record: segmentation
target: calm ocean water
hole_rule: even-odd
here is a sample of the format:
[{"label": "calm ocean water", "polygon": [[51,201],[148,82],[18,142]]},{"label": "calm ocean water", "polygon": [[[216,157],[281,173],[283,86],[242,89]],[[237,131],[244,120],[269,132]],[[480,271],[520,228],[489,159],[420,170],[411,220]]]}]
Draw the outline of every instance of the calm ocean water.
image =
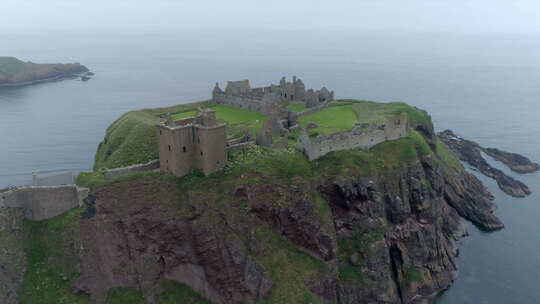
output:
[{"label": "calm ocean water", "polygon": [[[284,32],[280,33],[247,32],[234,34],[215,32],[187,33],[136,33],[104,32],[58,33],[52,32],[36,34],[0,34],[2,42],[1,55],[10,55],[37,62],[81,62],[97,74],[88,82],[73,80],[16,88],[0,88],[0,187],[31,182],[31,172],[50,172],[91,170],[97,145],[103,138],[106,127],[121,114],[132,109],[162,106],[208,99],[214,82],[248,78],[254,86],[278,82],[280,77],[296,75],[302,78],[308,87],[326,86],[335,90],[338,98],[349,97],[381,101],[404,101],[429,111],[438,130],[449,128],[486,146],[492,146],[524,154],[540,162],[540,35],[480,34],[393,34]],[[538,303],[540,298],[540,174],[531,174],[518,177],[532,188],[534,194],[524,199],[510,198],[502,193],[491,180],[480,177],[496,196],[497,213],[507,226],[503,231],[485,234],[470,226],[470,236],[463,241],[459,262],[460,272],[457,283],[440,298],[440,303]]]}]

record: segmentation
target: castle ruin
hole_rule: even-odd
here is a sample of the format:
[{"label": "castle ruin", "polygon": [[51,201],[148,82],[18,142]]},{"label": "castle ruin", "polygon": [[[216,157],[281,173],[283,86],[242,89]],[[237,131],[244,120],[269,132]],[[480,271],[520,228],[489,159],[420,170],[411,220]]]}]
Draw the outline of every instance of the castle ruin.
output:
[{"label": "castle ruin", "polygon": [[355,125],[352,130],[326,135],[319,135],[315,137],[310,137],[304,129],[298,141],[297,148],[304,152],[310,160],[314,160],[323,156],[333,151],[338,151],[356,149],[368,149],[376,145],[386,141],[399,139],[407,136],[409,132],[408,114],[402,112],[399,116],[387,118],[383,122],[365,123]]},{"label": "castle ruin", "polygon": [[292,102],[303,102],[309,108],[317,106],[334,100],[334,92],[329,90],[325,87],[319,90],[310,89],[306,90],[303,82],[294,76],[292,82],[288,82],[284,76],[280,81],[279,85],[272,85],[265,87],[251,88],[249,80],[233,81],[228,81],[224,91],[220,88],[217,82],[214,88],[212,94],[213,101],[219,104],[228,105],[259,112],[266,115],[273,115],[280,112],[286,105]]},{"label": "castle ruin", "polygon": [[215,112],[209,109],[203,109],[198,116],[181,119],[173,121],[169,119],[165,122],[157,125],[158,148],[159,154],[160,168],[161,172],[170,173],[176,176],[183,176],[195,170],[200,170],[206,175],[210,174],[222,168],[227,163],[226,140],[226,126],[217,122]]}]

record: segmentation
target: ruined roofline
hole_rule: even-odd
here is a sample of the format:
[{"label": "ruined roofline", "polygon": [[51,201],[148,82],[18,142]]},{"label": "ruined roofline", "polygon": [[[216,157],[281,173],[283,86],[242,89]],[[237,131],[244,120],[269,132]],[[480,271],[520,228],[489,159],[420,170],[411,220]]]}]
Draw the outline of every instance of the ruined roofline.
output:
[{"label": "ruined roofline", "polygon": [[[319,89],[310,88],[306,89],[303,81],[295,76],[294,75],[291,82],[287,81],[286,77],[281,77],[279,84],[271,84],[267,86],[256,87],[252,87],[248,79],[233,81],[228,81],[223,91],[219,86],[219,82],[216,82],[214,89],[215,93],[219,93],[227,95],[227,92],[231,92],[235,89],[241,89],[246,90],[248,94],[256,90],[260,90],[264,92],[275,93],[274,89],[284,89],[284,86],[291,85],[296,86],[296,85],[304,87],[305,92],[310,91],[314,93],[327,93],[331,94],[334,93],[325,86],[324,86]],[[246,94],[247,93],[242,93],[238,95]]]}]

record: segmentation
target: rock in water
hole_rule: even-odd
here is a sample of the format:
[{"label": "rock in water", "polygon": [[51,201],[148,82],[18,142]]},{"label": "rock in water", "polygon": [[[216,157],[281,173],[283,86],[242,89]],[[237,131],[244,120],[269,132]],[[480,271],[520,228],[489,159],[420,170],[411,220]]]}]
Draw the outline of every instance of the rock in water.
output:
[{"label": "rock in water", "polygon": [[[445,130],[445,131],[438,133],[439,138],[450,148],[457,154],[460,159],[479,171],[483,174],[495,180],[502,191],[511,196],[516,197],[524,197],[530,194],[531,192],[527,185],[507,175],[500,170],[491,166],[483,157],[481,153],[482,151],[486,151],[486,153],[496,154],[493,150],[484,149],[478,143],[464,139],[456,135],[450,130]],[[503,159],[509,159],[509,154],[514,155],[518,155],[513,153],[503,152],[496,155],[505,155],[507,156]],[[499,156],[500,160],[504,157]]]},{"label": "rock in water", "polygon": [[494,148],[483,148],[484,152],[493,158],[503,163],[515,172],[523,174],[526,173],[531,173],[540,170],[540,164],[536,163],[521,155],[504,151]]}]

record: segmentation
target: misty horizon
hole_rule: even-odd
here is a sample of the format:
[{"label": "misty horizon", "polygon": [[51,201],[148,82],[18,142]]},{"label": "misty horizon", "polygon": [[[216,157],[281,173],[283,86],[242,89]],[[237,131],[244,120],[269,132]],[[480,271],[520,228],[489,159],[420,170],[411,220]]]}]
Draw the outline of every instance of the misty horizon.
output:
[{"label": "misty horizon", "polygon": [[0,21],[1,32],[6,33],[31,32],[49,30],[107,30],[163,30],[182,31],[232,29],[239,29],[257,31],[277,31],[281,30],[302,31],[341,31],[378,32],[446,32],[469,33],[536,33],[540,32],[540,3],[533,1],[455,1],[449,2],[418,0],[403,2],[386,0],[378,1],[342,1],[337,4],[303,0],[290,3],[281,0],[264,3],[244,0],[236,0],[221,2],[207,0],[198,2],[162,0],[152,1],[116,1],[112,3],[102,0],[91,1],[71,0],[22,1],[18,0],[3,0],[0,6],[4,16]]}]

